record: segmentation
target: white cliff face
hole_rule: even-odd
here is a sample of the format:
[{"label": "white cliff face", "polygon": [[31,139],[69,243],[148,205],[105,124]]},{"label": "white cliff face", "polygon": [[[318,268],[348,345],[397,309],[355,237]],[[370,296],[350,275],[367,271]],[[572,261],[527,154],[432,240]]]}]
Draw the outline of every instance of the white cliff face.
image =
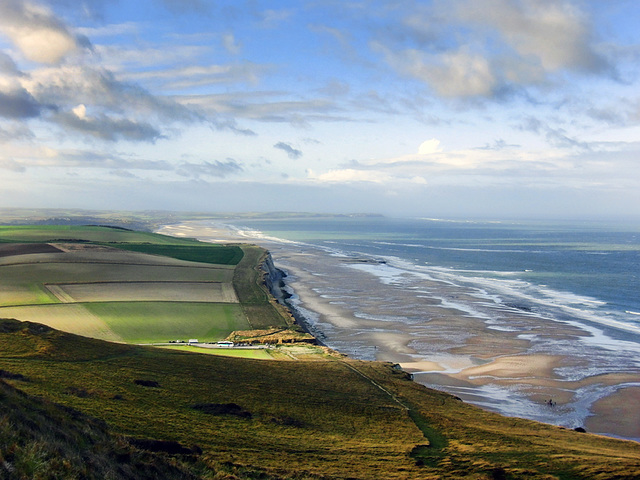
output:
[{"label": "white cliff face", "polygon": [[265,283],[269,291],[276,299],[280,303],[284,303],[284,301],[288,296],[287,292],[284,291],[283,286],[283,280],[286,275],[283,271],[275,267],[271,254],[268,252],[262,266],[262,270],[265,272],[264,279]]}]

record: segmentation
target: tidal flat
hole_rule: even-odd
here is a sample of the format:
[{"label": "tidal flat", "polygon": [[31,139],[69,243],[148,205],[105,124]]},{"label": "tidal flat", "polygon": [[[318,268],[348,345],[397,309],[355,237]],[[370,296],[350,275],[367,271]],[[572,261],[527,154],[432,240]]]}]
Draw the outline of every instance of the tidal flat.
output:
[{"label": "tidal flat", "polygon": [[402,259],[367,255],[352,255],[331,246],[331,232],[327,232],[322,245],[270,236],[258,230],[203,221],[164,226],[158,233],[218,242],[252,242],[266,248],[272,253],[276,266],[287,273],[286,283],[292,295],[290,303],[303,316],[308,327],[317,338],[331,348],[357,359],[389,361],[400,364],[419,383],[449,392],[471,403],[505,415],[531,419],[570,428],[583,427],[595,433],[636,440],[640,440],[640,411],[628,408],[629,398],[636,398],[640,385],[640,345],[634,335],[627,332],[623,335],[597,325],[576,321],[565,310],[558,317],[537,311],[526,303],[507,301],[486,289],[459,281],[446,272],[439,277],[407,268]]}]

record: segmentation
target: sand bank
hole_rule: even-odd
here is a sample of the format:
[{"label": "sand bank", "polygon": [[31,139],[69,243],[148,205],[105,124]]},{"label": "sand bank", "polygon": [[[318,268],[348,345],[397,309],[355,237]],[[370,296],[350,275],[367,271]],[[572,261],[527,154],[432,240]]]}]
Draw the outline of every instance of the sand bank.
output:
[{"label": "sand bank", "polygon": [[[576,325],[534,315],[530,312],[507,309],[501,313],[502,323],[498,326],[481,306],[483,301],[462,290],[452,291],[450,286],[426,278],[418,287],[402,288],[402,276],[383,278],[370,272],[386,267],[336,256],[308,245],[277,242],[220,227],[216,228],[203,221],[161,228],[160,233],[195,237],[205,241],[228,242],[245,241],[258,244],[270,250],[277,267],[288,272],[287,283],[296,292],[293,300],[309,320],[311,331],[330,347],[357,358],[398,363],[420,383],[448,391],[468,401],[507,415],[519,416],[572,428],[584,425],[590,431],[640,440],[640,415],[633,409],[640,395],[640,372],[637,368],[617,371],[599,368],[599,354],[589,357],[585,352],[591,335]],[[547,402],[552,398],[557,405],[551,409]]]}]

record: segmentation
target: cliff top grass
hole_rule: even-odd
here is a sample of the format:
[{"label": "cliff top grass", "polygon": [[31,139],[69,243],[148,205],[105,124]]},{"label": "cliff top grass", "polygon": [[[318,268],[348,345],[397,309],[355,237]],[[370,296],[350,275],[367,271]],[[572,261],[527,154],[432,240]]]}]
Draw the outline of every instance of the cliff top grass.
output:
[{"label": "cliff top grass", "polygon": [[267,254],[262,248],[248,245],[219,245],[116,227],[63,225],[0,226],[0,315],[42,323],[70,332],[107,340],[134,343],[154,343],[196,338],[201,341],[217,341],[226,338],[232,331],[276,327],[282,329],[291,327],[293,320],[287,311],[273,301],[265,286],[261,266]]}]

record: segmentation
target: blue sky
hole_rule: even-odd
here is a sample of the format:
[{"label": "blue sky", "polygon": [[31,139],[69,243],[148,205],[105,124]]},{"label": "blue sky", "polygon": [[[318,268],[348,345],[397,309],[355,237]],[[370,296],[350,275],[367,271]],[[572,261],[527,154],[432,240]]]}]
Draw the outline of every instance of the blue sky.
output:
[{"label": "blue sky", "polygon": [[141,210],[366,212],[435,217],[536,218],[640,217],[640,3],[630,0],[591,1],[537,0],[332,1],[86,0],[0,0],[0,207],[44,207]]}]

